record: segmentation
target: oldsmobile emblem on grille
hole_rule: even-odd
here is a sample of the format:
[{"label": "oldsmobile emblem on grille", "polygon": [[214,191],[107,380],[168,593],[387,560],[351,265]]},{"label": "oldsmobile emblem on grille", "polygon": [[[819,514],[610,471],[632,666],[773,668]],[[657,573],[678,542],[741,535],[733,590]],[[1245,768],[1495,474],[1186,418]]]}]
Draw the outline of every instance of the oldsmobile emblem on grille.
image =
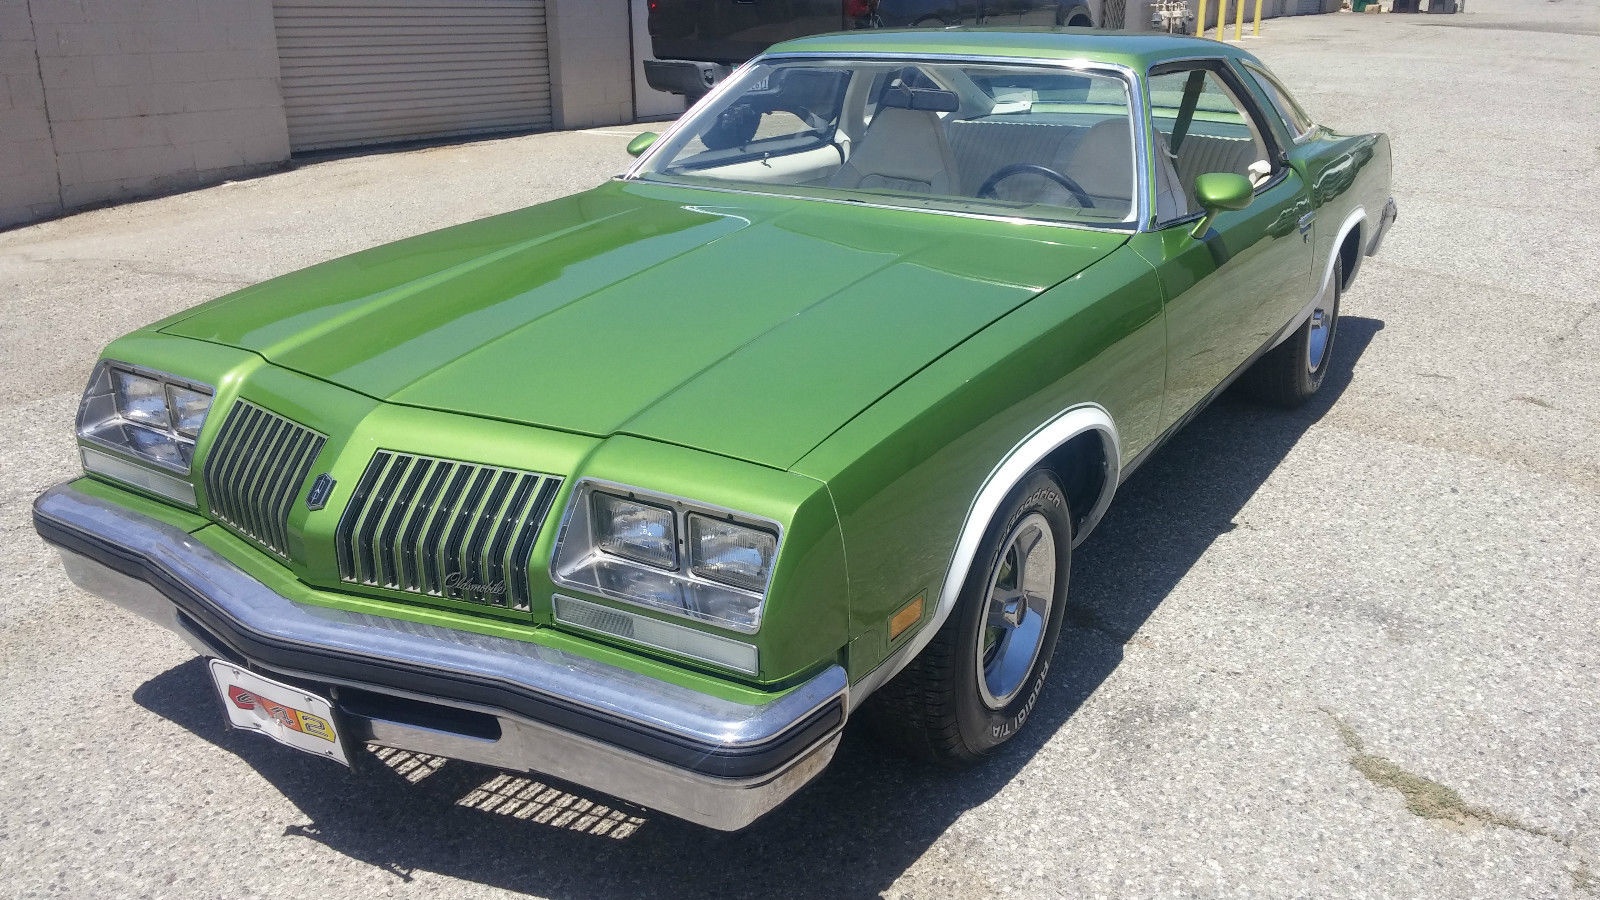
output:
[{"label": "oldsmobile emblem on grille", "polygon": [[505,582],[485,583],[472,582],[466,574],[461,572],[451,572],[444,580],[444,585],[447,590],[496,595],[503,595],[506,590]]},{"label": "oldsmobile emblem on grille", "polygon": [[336,484],[335,480],[327,473],[321,473],[314,481],[308,493],[306,501],[307,508],[312,511],[324,509]]}]

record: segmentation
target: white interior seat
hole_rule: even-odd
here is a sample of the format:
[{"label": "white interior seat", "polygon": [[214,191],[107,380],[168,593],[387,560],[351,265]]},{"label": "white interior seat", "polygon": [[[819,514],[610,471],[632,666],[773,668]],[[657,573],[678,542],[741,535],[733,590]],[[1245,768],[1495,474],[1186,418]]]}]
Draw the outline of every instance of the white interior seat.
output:
[{"label": "white interior seat", "polygon": [[889,190],[946,195],[958,194],[960,182],[958,170],[941,122],[934,111],[880,106],[862,138],[852,151],[850,158],[830,179],[829,184],[835,187]]},{"label": "white interior seat", "polygon": [[1065,165],[1058,170],[1072,180],[1094,201],[1095,209],[1123,216],[1131,209],[1134,184],[1133,165],[1134,157],[1130,127],[1127,118],[1108,118],[1092,126],[1073,150]]}]

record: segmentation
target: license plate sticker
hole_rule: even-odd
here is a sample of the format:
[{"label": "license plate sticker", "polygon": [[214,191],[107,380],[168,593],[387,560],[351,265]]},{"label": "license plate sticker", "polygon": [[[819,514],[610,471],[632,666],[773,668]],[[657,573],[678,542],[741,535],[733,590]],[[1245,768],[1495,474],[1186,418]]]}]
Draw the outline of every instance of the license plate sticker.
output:
[{"label": "license plate sticker", "polygon": [[268,679],[223,660],[212,659],[210,669],[232,726],[262,733],[281,744],[316,755],[333,759],[347,766],[351,765],[335,726],[332,706],[329,701],[298,688]]}]

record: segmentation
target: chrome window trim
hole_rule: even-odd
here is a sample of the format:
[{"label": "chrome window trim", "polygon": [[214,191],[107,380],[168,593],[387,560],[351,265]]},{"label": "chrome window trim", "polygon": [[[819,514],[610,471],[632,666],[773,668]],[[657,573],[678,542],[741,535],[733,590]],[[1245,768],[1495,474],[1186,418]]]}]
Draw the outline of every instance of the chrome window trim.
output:
[{"label": "chrome window trim", "polygon": [[1128,96],[1134,144],[1135,206],[1130,220],[1122,227],[950,210],[936,210],[850,199],[812,197],[773,191],[677,185],[671,182],[648,182],[640,178],[644,165],[682,129],[698,116],[687,114],[677,120],[620,176],[619,180],[757,196],[840,204],[858,207],[925,213],[1015,224],[1042,225],[1112,233],[1129,234],[1146,230],[1153,208],[1153,169],[1149,149],[1149,120],[1143,83],[1133,67],[1079,57],[1070,58],[992,55],[938,54],[867,51],[846,53],[792,52],[765,54],[742,64],[695,106],[710,105],[725,92],[744,68],[765,62],[809,59],[985,64],[1055,68],[1115,76],[1124,81]]},{"label": "chrome window trim", "polygon": [[1295,108],[1304,115],[1310,124],[1306,131],[1298,131],[1295,125],[1284,116],[1275,103],[1268,102],[1275,117],[1283,123],[1285,132],[1290,136],[1292,144],[1297,146],[1307,141],[1320,127],[1287,91],[1286,86],[1264,66],[1247,60],[1240,59],[1235,61],[1246,74],[1257,82],[1263,93],[1267,93],[1267,85],[1261,85],[1262,78]]},{"label": "chrome window trim", "polygon": [[[1259,196],[1262,192],[1278,185],[1285,177],[1290,168],[1283,148],[1277,146],[1277,136],[1271,132],[1270,121],[1259,108],[1259,103],[1249,92],[1249,86],[1242,83],[1227,86],[1236,93],[1240,88],[1244,88],[1244,96],[1233,98],[1250,109],[1255,109],[1258,117],[1257,126],[1266,125],[1262,130],[1263,140],[1269,144],[1267,148],[1269,157],[1277,157],[1279,166],[1271,178],[1253,189],[1252,196]],[[1219,55],[1194,55],[1163,59],[1154,63],[1145,70],[1141,86],[1142,90],[1148,91],[1148,81],[1156,69],[1196,62],[1206,62],[1215,64],[1225,71],[1234,73],[1235,79],[1239,77],[1230,64],[1235,58]],[[1150,222],[1149,231],[1162,231],[1179,224],[1196,222],[1204,215],[1202,210],[1177,219]],[[1152,115],[1147,121],[1153,137],[1155,127]],[[1154,184],[1154,170],[1150,174],[1152,189]],[[1272,117],[1278,115],[1274,107]],[[1152,152],[1151,162],[1153,168],[1154,160]]]}]

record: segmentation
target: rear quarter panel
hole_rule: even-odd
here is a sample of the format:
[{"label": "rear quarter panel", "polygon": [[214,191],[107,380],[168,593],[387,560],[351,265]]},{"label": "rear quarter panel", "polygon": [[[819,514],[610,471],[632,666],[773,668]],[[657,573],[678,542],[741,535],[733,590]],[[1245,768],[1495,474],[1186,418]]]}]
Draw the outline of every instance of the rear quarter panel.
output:
[{"label": "rear quarter panel", "polygon": [[[1391,192],[1391,149],[1388,137],[1380,133],[1345,135],[1319,128],[1289,151],[1290,162],[1304,177],[1316,215],[1314,229],[1314,275],[1320,288],[1331,269],[1335,254],[1351,228],[1358,229],[1361,252],[1369,245]],[[1346,271],[1346,279],[1353,275],[1354,271]]]}]

